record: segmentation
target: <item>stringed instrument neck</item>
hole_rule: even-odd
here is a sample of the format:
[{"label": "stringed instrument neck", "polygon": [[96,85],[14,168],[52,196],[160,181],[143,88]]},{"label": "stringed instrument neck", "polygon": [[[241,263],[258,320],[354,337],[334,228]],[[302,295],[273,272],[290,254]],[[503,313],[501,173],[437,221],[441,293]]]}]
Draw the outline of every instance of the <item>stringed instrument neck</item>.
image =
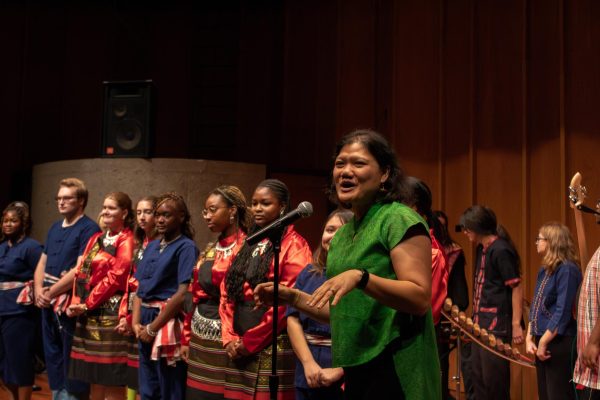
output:
[{"label": "stringed instrument neck", "polygon": [[588,251],[582,212],[579,207],[583,205],[587,192],[586,188],[581,184],[582,178],[581,173],[577,172],[572,178],[569,187],[569,198],[571,207],[574,212],[578,246],[581,265],[581,267],[584,273],[590,259]]}]

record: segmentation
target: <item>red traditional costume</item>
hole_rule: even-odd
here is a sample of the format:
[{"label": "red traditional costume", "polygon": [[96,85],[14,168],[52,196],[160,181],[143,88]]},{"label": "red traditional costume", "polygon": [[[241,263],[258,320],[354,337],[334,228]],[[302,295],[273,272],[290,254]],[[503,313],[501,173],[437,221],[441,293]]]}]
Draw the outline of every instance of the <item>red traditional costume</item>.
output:
[{"label": "red traditional costume", "polygon": [[73,304],[84,303],[87,307],[86,313],[78,317],[73,340],[69,376],[74,379],[79,379],[95,384],[113,386],[125,385],[128,341],[114,330],[118,322],[118,310],[122,296],[127,286],[127,280],[131,267],[134,243],[132,231],[125,229],[118,234],[110,237],[108,233],[96,233],[90,239],[83,254],[83,261],[77,267],[73,293]]},{"label": "red traditional costume", "polygon": [[[226,372],[224,394],[226,399],[253,400],[269,399],[268,376],[271,372],[271,352],[273,307],[254,310],[253,289],[247,281],[243,284],[243,302],[228,301],[224,280],[221,290],[221,306],[219,310],[222,322],[222,334],[223,346],[240,339],[251,355],[228,361]],[[280,262],[280,283],[292,288],[299,273],[312,259],[311,251],[305,239],[290,226],[284,234],[281,245]],[[295,358],[288,336],[280,333],[286,329],[286,307],[281,305],[278,309],[278,346],[277,372],[279,376],[279,389],[277,399],[282,400],[295,398],[294,379]],[[254,247],[253,257],[262,257],[266,249],[270,244],[268,240],[264,240]],[[272,281],[274,276],[272,259],[266,280]]]},{"label": "red traditional costume", "polygon": [[188,365],[186,398],[191,399],[203,398],[207,396],[213,398],[216,394],[223,395],[225,382],[225,370],[228,361],[228,357],[223,347],[221,336],[221,323],[218,310],[221,296],[220,292],[221,284],[232,262],[244,243],[246,235],[243,231],[239,230],[234,234],[222,239],[215,243],[210,243],[201,255],[193,272],[193,278],[190,288],[193,298],[193,311],[189,313],[185,321],[182,341],[182,345],[190,346]]}]

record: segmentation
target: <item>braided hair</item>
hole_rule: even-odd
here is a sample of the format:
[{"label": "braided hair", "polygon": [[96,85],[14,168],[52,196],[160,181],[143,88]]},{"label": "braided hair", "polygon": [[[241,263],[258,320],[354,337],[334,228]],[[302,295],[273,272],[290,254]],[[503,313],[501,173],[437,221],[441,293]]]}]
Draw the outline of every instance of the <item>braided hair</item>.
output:
[{"label": "braided hair", "polygon": [[238,187],[231,185],[223,185],[218,187],[209,193],[208,196],[213,195],[218,195],[222,197],[226,204],[230,207],[236,207],[237,211],[236,216],[235,215],[237,226],[244,232],[247,234],[252,224],[252,216],[251,212],[247,206],[245,197],[242,192]]},{"label": "braided hair", "polygon": [[181,228],[181,233],[185,236],[193,240],[195,232],[193,226],[191,222],[191,215],[185,202],[182,196],[174,192],[166,192],[157,197],[156,208],[157,209],[164,203],[170,201],[175,203],[177,210],[183,212],[184,218]]},{"label": "braided hair", "polygon": [[[273,249],[272,245],[269,241],[262,256],[253,256],[255,251],[259,251],[258,244],[250,246],[246,243],[243,245],[232,264],[225,278],[225,283],[228,301],[243,301],[243,284],[247,281],[253,289],[259,284],[267,281],[267,276],[273,256]],[[267,188],[284,207],[284,212],[288,212],[290,201],[290,192],[286,185],[282,182],[276,179],[268,179],[261,182],[254,191],[263,188]],[[247,233],[252,234],[261,228],[254,223]]]},{"label": "braided hair", "polygon": [[[3,221],[6,213],[11,211],[15,213],[18,217],[21,223],[21,233],[27,236],[30,232],[31,224],[30,212],[28,204],[22,201],[15,201],[8,204],[3,211],[1,220]],[[0,242],[5,241],[5,236],[0,229]]]}]

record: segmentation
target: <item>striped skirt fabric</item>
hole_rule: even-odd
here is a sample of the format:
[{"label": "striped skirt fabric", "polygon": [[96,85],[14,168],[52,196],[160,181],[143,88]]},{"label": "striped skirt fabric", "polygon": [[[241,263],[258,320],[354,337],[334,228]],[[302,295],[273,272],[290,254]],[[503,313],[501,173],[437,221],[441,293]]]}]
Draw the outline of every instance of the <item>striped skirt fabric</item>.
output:
[{"label": "striped skirt fabric", "polygon": [[[235,400],[270,400],[269,383],[272,363],[271,359],[273,346],[269,346],[256,355],[228,361],[225,376],[224,398]],[[277,372],[279,380],[277,400],[295,400],[294,376],[296,359],[288,336],[282,333],[277,339]]]},{"label": "striped skirt fabric", "polygon": [[71,357],[69,368],[69,378],[80,380],[94,384],[113,386],[125,386],[127,382],[127,357],[129,345],[129,339],[115,331],[118,321],[117,314],[109,310],[101,309],[79,317],[77,321],[72,344]]},{"label": "striped skirt fabric", "polygon": [[139,354],[138,341],[135,336],[127,336],[128,343],[127,362],[126,384],[128,388],[132,389],[137,391],[139,387],[138,380],[139,358]]},{"label": "striped skirt fabric", "polygon": [[222,345],[222,341],[204,339],[192,333],[190,343],[188,367],[186,399],[192,400],[197,399],[223,399],[225,379],[225,372],[228,362],[228,357]]}]

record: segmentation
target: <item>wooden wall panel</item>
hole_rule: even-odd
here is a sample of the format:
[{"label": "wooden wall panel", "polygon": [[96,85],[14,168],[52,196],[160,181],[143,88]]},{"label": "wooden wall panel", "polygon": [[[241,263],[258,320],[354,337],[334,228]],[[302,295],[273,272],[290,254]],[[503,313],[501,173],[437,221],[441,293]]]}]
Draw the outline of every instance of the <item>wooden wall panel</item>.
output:
[{"label": "wooden wall panel", "polygon": [[275,155],[278,161],[276,165],[285,165],[287,169],[302,170],[327,170],[334,139],[331,133],[335,131],[336,119],[336,81],[337,27],[336,18],[337,10],[335,2],[312,1],[310,7],[298,2],[288,2],[286,9],[283,110],[282,119],[282,133],[279,137],[279,148],[287,150]]},{"label": "wooden wall panel", "polygon": [[[596,155],[600,139],[600,23],[600,4],[593,0],[427,0],[339,0],[298,2],[270,0],[247,2],[201,3],[182,0],[169,5],[95,4],[4,2],[0,9],[0,49],[4,61],[0,67],[3,89],[0,93],[0,117],[5,149],[0,174],[6,190],[0,192],[0,202],[28,197],[31,166],[36,163],[97,155],[101,129],[102,80],[154,78],[159,90],[155,155],[161,157],[211,158],[266,163],[269,174],[287,180],[297,200],[310,199],[318,210],[305,232],[312,244],[318,241],[320,226],[329,207],[321,191],[330,168],[330,153],[336,140],[354,128],[373,127],[384,133],[395,147],[407,172],[426,180],[434,192],[434,206],[446,210],[453,226],[464,209],[477,202],[492,206],[511,233],[522,256],[525,296],[531,299],[539,260],[532,243],[539,226],[547,220],[560,220],[575,228],[566,200],[566,186],[574,171],[581,170],[590,195],[587,204],[593,205],[600,196],[600,157]],[[531,374],[514,374],[513,398],[533,398],[536,389]],[[600,230],[591,216],[584,216],[590,253],[600,244]],[[472,280],[473,248],[460,233],[453,235],[466,251],[468,282]],[[219,119],[229,124],[224,131],[217,126]]]},{"label": "wooden wall panel", "polygon": [[429,185],[434,196],[434,204],[440,204],[441,195],[438,165],[440,149],[438,135],[439,125],[440,67],[440,50],[441,8],[439,2],[418,2],[396,2],[394,10],[394,61],[393,82],[395,93],[392,118],[394,130],[391,135],[391,141],[401,159],[402,165],[408,175],[418,176]]},{"label": "wooden wall panel", "polygon": [[377,76],[375,63],[377,48],[374,41],[376,34],[376,22],[377,18],[375,1],[354,0],[338,1],[338,35],[337,88],[336,139],[357,128],[367,128],[375,126],[375,92]]},{"label": "wooden wall panel", "polygon": [[[568,180],[577,171],[582,172],[584,183],[588,189],[589,197],[585,204],[594,205],[600,197],[600,170],[598,152],[600,141],[600,123],[598,117],[598,106],[600,102],[600,79],[598,75],[600,68],[600,30],[597,22],[600,17],[600,4],[592,0],[566,3],[565,18],[565,73],[567,78],[565,84],[565,123],[568,134],[566,141],[566,168]],[[591,256],[600,243],[600,228],[593,223],[593,216],[584,215],[588,250]],[[574,232],[574,219],[572,213],[568,212],[568,221]]]}]

